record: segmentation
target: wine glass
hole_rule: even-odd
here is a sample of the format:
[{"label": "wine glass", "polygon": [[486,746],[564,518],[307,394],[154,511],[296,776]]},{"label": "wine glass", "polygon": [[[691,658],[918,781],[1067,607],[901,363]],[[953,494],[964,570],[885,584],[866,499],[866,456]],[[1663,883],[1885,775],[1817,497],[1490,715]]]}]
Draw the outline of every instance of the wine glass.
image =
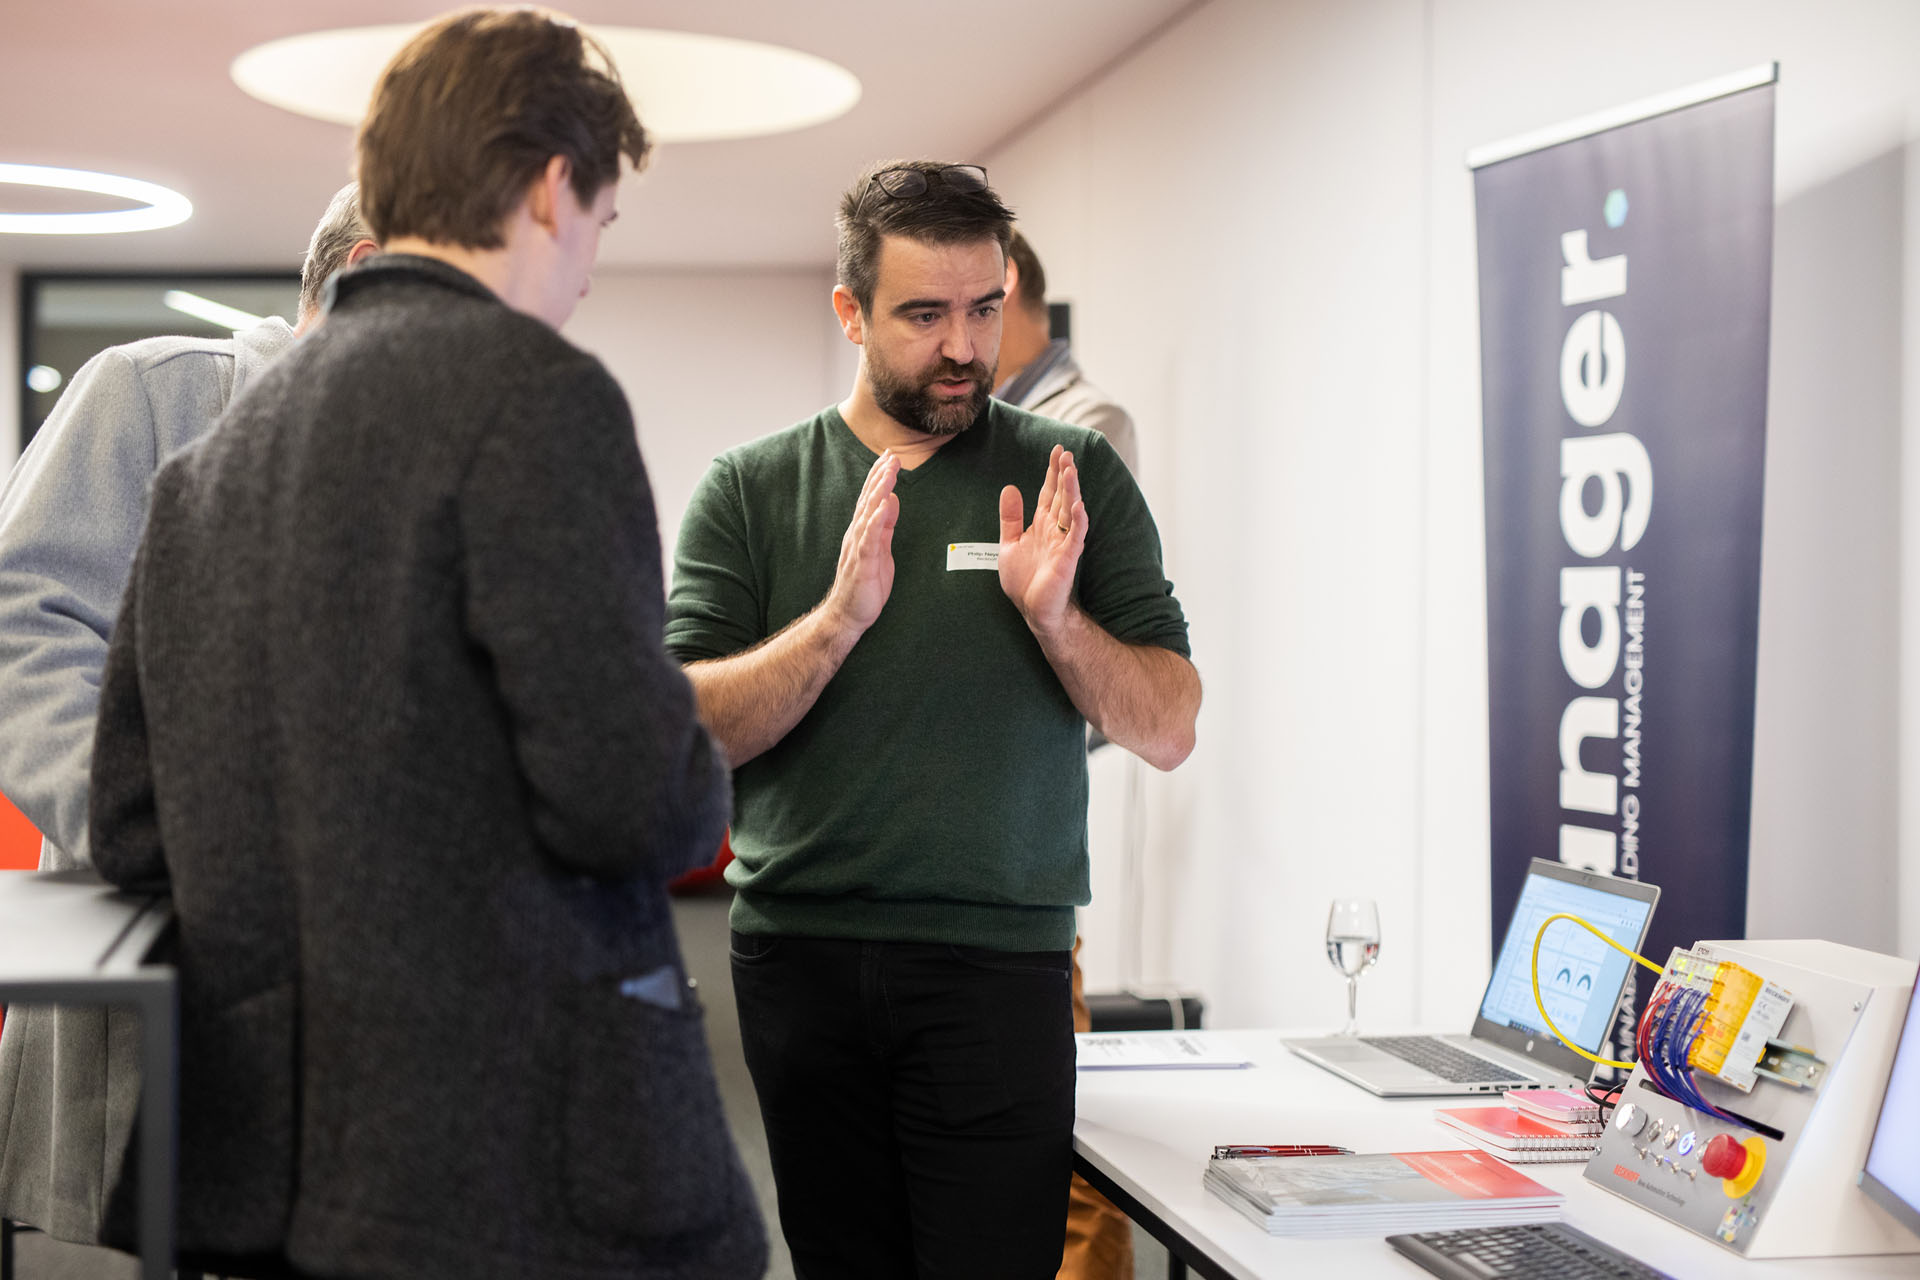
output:
[{"label": "wine glass", "polygon": [[1357,986],[1359,975],[1376,963],[1379,954],[1380,932],[1377,908],[1374,900],[1339,898],[1332,903],[1326,928],[1326,947],[1329,960],[1347,979],[1347,1022],[1340,1034],[1348,1036],[1358,1036],[1357,1007]]}]

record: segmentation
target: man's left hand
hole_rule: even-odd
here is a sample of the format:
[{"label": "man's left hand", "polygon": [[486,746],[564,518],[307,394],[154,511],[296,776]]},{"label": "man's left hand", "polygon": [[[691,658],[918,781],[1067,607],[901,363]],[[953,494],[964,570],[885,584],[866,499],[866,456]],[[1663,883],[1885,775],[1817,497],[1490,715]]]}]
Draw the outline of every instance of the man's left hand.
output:
[{"label": "man's left hand", "polygon": [[1007,485],[1000,494],[1000,551],[998,565],[1001,587],[1035,632],[1043,636],[1061,626],[1068,612],[1073,581],[1089,526],[1072,453],[1057,445],[1051,451],[1046,477],[1037,501],[1033,525],[1025,527],[1023,499],[1017,486]]}]

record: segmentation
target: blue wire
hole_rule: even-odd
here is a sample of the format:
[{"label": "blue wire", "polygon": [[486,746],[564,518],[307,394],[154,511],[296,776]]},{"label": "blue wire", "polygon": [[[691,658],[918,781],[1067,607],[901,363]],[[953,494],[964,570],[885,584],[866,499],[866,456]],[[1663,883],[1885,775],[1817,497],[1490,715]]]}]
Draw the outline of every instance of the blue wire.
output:
[{"label": "blue wire", "polygon": [[[1740,1127],[1751,1129],[1750,1125],[1714,1105],[1705,1098],[1687,1061],[1705,1030],[1701,1018],[1709,993],[1696,989],[1682,989],[1669,998],[1649,1034],[1648,1052],[1640,1061],[1645,1073],[1665,1095],[1705,1114]],[[1676,1060],[1676,1034],[1688,1037]]]},{"label": "blue wire", "polygon": [[1696,999],[1691,1002],[1681,1025],[1681,1036],[1687,1036],[1689,1028],[1692,1033],[1685,1046],[1678,1050],[1678,1060],[1675,1064],[1676,1076],[1683,1081],[1692,1104],[1699,1110],[1710,1115],[1718,1115],[1717,1110],[1704,1097],[1688,1064],[1688,1058],[1692,1044],[1697,1041],[1702,1029],[1700,1019],[1706,1000],[1706,993],[1696,993]]},{"label": "blue wire", "polygon": [[1655,1026],[1650,1047],[1652,1051],[1650,1055],[1657,1081],[1668,1096],[1682,1102],[1686,1101],[1684,1089],[1675,1082],[1669,1074],[1670,1065],[1669,1036],[1674,1017],[1688,992],[1680,991],[1670,998]]},{"label": "blue wire", "polygon": [[1686,1083],[1678,1076],[1673,1058],[1673,1041],[1675,1029],[1684,1023],[1684,1011],[1692,992],[1686,991],[1670,1004],[1666,1017],[1662,1019],[1660,1056],[1663,1077],[1677,1099],[1691,1106],[1693,1101]]},{"label": "blue wire", "polygon": [[[1716,1106],[1706,1101],[1699,1091],[1697,1080],[1690,1080],[1696,1094],[1701,1097],[1703,1104],[1703,1109],[1709,1114],[1726,1121],[1737,1124],[1741,1123]],[[1704,1033],[1704,1025],[1696,1030],[1688,1045],[1688,1055],[1690,1056],[1693,1047],[1699,1040]]]},{"label": "blue wire", "polygon": [[[1711,1115],[1715,1110],[1702,1096],[1687,1062],[1688,1049],[1684,1047],[1677,1051],[1677,1060],[1672,1063],[1676,1078],[1683,1083],[1688,1099],[1696,1109]],[[1698,1025],[1699,1016],[1703,1012],[1706,994],[1696,991],[1677,1027],[1680,1036],[1685,1036]],[[1694,1029],[1694,1039],[1699,1033]]]},{"label": "blue wire", "polygon": [[1692,1027],[1692,1034],[1678,1064],[1677,1076],[1685,1083],[1687,1093],[1696,1109],[1725,1122],[1747,1127],[1743,1123],[1707,1100],[1702,1093],[1693,1072],[1685,1065],[1692,1048],[1704,1033],[1704,1024],[1699,1022],[1707,999],[1707,993],[1697,991],[1681,1025]]},{"label": "blue wire", "polygon": [[1702,1096],[1694,1082],[1683,1051],[1676,1062],[1675,1053],[1675,1032],[1684,1035],[1692,1028],[1705,1003],[1705,993],[1695,990],[1687,990],[1670,1003],[1659,1029],[1662,1079],[1677,1100],[1709,1115],[1718,1115],[1717,1111]]},{"label": "blue wire", "polygon": [[1664,1095],[1672,1098],[1674,1095],[1660,1069],[1660,1028],[1678,992],[1669,995],[1648,1033],[1647,1051],[1640,1061],[1646,1075]]}]

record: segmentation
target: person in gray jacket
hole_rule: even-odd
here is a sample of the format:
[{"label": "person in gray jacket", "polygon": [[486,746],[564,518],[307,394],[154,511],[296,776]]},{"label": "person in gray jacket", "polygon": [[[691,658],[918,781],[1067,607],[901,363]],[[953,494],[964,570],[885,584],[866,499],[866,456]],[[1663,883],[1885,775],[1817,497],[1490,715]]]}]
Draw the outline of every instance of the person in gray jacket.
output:
[{"label": "person in gray jacket", "polygon": [[[158,337],[107,349],[82,366],[0,492],[0,789],[43,833],[40,868],[49,871],[89,868],[88,801],[96,706],[108,643],[145,517],[149,483],[162,460],[202,436],[232,400],[321,318],[324,287],[331,276],[376,250],[349,184],[333,197],[312,236],[304,264],[294,327],[275,316],[229,338]],[[30,1006],[11,1009],[0,1032],[0,1214],[74,1243],[96,1243],[138,1090],[138,1026],[132,1011]]]},{"label": "person in gray jacket", "polygon": [[1008,250],[1009,301],[1003,312],[1003,341],[995,396],[1035,414],[1101,432],[1120,455],[1131,473],[1139,474],[1138,446],[1133,422],[1128,412],[1085,378],[1066,339],[1050,338],[1045,272],[1028,240],[1016,229]]},{"label": "person in gray jacket", "polygon": [[170,889],[179,932],[180,1052],[179,1240],[189,1253],[264,1255],[306,1276],[427,1280],[750,1280],[766,1266],[765,1231],[722,1115],[696,995],[684,977],[665,884],[710,857],[730,814],[728,764],[698,720],[691,685],[662,647],[664,599],[656,514],[626,398],[602,364],[556,332],[585,292],[625,159],[640,166],[649,143],[606,52],[570,20],[525,8],[464,10],[428,26],[382,73],[356,143],[362,209],[384,253],[337,282],[327,322],[252,385],[208,436],[164,465],[108,656],[93,759],[92,850],[100,873],[125,888]]}]

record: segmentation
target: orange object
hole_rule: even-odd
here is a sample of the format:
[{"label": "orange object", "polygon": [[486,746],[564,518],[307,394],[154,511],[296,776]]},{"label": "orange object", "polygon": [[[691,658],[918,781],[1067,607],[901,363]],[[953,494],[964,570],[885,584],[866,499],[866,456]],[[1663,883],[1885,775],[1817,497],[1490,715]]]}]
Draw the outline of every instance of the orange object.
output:
[{"label": "orange object", "polygon": [[0,796],[0,870],[35,870],[39,864],[41,835],[21,812],[10,802]]},{"label": "orange object", "polygon": [[[36,870],[39,863],[41,835],[13,804],[0,795],[0,870]],[[0,1026],[4,1021],[4,1009],[0,1009]]]},{"label": "orange object", "polygon": [[725,869],[735,858],[730,845],[730,828],[710,864],[686,873],[669,882],[668,888],[670,893],[682,893],[698,891],[720,883]]}]

